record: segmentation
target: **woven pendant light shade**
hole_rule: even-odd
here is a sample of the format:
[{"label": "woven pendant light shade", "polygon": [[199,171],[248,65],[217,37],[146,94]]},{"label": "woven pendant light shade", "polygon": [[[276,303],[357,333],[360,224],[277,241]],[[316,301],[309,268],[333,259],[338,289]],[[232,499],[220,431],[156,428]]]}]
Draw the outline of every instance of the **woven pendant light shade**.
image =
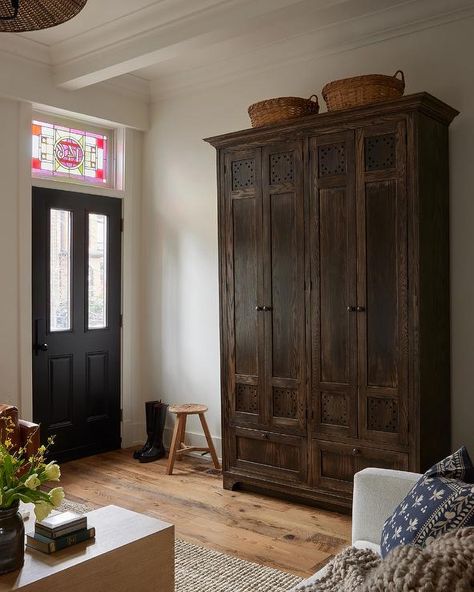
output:
[{"label": "woven pendant light shade", "polygon": [[88,0],[19,0],[19,5],[17,15],[13,18],[7,18],[14,15],[15,10],[12,4],[12,0],[0,0],[0,32],[20,32],[44,29],[56,26],[73,18],[83,9]]}]

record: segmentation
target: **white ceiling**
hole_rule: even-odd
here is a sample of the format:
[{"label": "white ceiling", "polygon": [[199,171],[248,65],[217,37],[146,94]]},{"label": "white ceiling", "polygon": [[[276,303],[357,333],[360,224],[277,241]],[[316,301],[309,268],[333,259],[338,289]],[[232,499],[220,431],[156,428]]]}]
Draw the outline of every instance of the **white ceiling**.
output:
[{"label": "white ceiling", "polygon": [[139,87],[156,95],[231,76],[256,67],[262,68],[282,60],[310,54],[317,55],[426,27],[443,21],[474,16],[474,0],[132,0],[89,0],[83,11],[74,19],[53,29],[16,35],[1,34],[0,49],[50,66],[55,84],[66,89],[73,90],[113,79],[117,84]]}]

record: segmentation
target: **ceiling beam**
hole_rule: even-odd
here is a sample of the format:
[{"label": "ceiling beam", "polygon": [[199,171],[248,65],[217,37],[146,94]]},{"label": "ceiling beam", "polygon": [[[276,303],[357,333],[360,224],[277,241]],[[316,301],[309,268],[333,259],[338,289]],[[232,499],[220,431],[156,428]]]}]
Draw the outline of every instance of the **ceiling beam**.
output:
[{"label": "ceiling beam", "polygon": [[[223,0],[217,4],[176,21],[150,28],[148,22],[143,24],[146,29],[143,33],[133,35],[114,42],[99,50],[57,64],[57,58],[52,47],[52,57],[56,64],[53,70],[55,83],[60,87],[72,90],[78,89],[171,59],[184,53],[224,40],[241,35],[247,29],[264,21],[268,14],[286,10],[298,4],[307,5],[307,0]],[[312,4],[321,6],[338,4],[343,0],[311,0]]]}]

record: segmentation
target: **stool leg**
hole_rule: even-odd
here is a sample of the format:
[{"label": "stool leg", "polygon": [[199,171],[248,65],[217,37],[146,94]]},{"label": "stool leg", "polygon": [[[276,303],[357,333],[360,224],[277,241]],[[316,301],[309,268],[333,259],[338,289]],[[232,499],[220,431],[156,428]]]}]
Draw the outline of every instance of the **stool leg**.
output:
[{"label": "stool leg", "polygon": [[178,443],[179,436],[181,432],[182,426],[182,415],[178,413],[174,429],[169,454],[167,469],[167,474],[171,475],[173,471],[174,464],[176,457],[176,451],[179,446],[179,441]]},{"label": "stool leg", "polygon": [[204,412],[199,414],[202,427],[205,434],[210,453],[216,470],[221,468],[217,455],[212,439],[207,423]]},{"label": "stool leg", "polygon": [[[180,449],[183,447],[181,446],[185,444],[185,435],[187,419],[187,414],[183,414],[182,416],[182,420],[179,435],[178,433],[177,451]],[[182,460],[182,454],[184,453],[179,453],[177,452],[176,457],[177,460],[180,461]]]}]

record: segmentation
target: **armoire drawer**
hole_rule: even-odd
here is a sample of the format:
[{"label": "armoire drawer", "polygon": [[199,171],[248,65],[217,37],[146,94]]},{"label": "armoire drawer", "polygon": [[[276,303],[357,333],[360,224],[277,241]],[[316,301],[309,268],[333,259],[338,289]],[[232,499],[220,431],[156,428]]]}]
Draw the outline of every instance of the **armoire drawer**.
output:
[{"label": "armoire drawer", "polygon": [[380,449],[365,447],[360,447],[330,442],[314,440],[312,446],[312,476],[313,486],[323,489],[348,493],[352,493],[353,485],[353,478],[355,473],[365,468],[372,467],[401,470],[408,470],[408,454]]},{"label": "armoire drawer", "polygon": [[266,431],[236,427],[231,430],[230,468],[243,471],[277,480],[296,482],[305,482],[307,478],[307,452],[306,439],[297,436],[282,434]]}]

